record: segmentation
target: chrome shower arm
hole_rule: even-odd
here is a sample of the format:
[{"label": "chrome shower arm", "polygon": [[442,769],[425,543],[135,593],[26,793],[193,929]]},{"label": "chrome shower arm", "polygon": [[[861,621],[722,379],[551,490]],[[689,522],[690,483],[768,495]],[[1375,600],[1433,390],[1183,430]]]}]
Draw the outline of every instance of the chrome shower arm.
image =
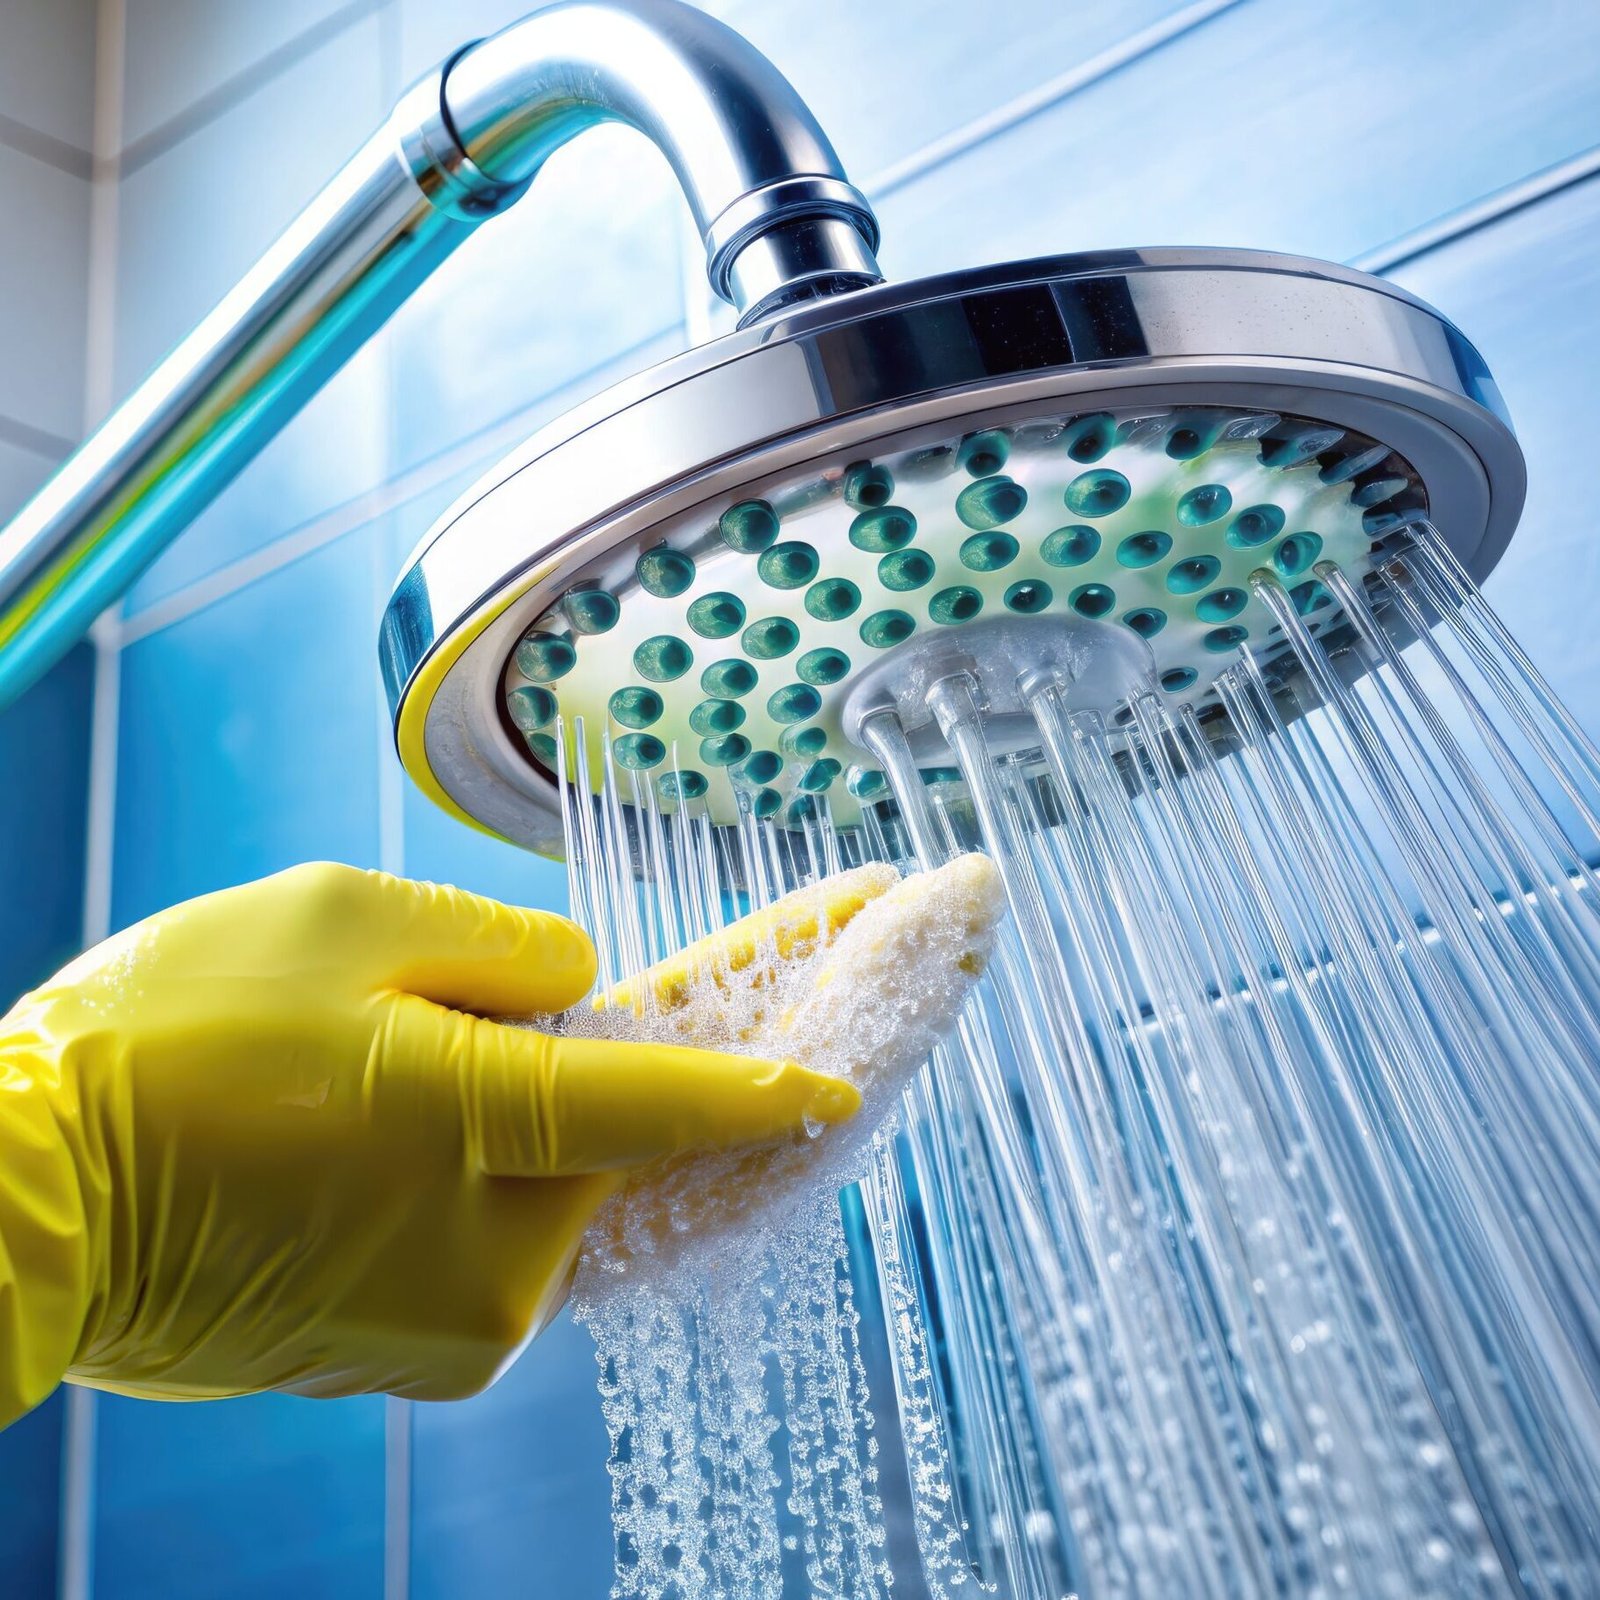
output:
[{"label": "chrome shower arm", "polygon": [[40,676],[137,577],[477,225],[519,199],[551,151],[600,121],[624,121],[657,142],[676,172],[705,241],[711,285],[751,319],[795,300],[877,282],[877,224],[804,104],[771,64],[733,31],[679,0],[569,0],[464,49],[409,90],[386,122],[217,306],[107,419],[0,533],[0,706]]},{"label": "chrome shower arm", "polygon": [[650,138],[672,165],[706,246],[708,275],[716,294],[738,306],[746,321],[811,292],[878,282],[876,220],[862,195],[848,183],[829,140],[787,80],[740,36],[696,8],[637,0],[575,0],[529,16],[462,54],[449,67],[444,96],[446,120],[473,167],[490,185],[527,183],[548,154],[600,119],[625,122]]}]

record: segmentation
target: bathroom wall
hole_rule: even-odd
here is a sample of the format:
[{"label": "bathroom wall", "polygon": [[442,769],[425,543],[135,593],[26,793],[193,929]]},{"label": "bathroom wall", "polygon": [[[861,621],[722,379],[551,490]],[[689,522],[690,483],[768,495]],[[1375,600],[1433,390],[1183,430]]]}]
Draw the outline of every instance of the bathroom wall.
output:
[{"label": "bathroom wall", "polygon": [[[84,421],[92,159],[95,15],[94,0],[0,0],[0,347],[0,527],[81,439]],[[75,952],[81,936],[93,650],[85,644],[0,719],[0,1011]],[[58,1396],[0,1436],[0,1592],[29,1600],[56,1592],[58,1521],[66,1405]]]},{"label": "bathroom wall", "polygon": [[[1523,432],[1533,479],[1527,525],[1489,590],[1593,729],[1600,733],[1600,630],[1582,624],[1600,598],[1600,547],[1586,530],[1600,332],[1600,11],[1585,0],[1462,0],[1019,0],[990,8],[922,0],[720,1],[715,8],[775,57],[814,104],[853,174],[881,207],[886,268],[897,277],[1006,256],[1133,243],[1226,243],[1319,254],[1385,269],[1456,316],[1484,350]],[[69,925],[83,903],[91,937],[187,896],[318,856],[372,864],[553,907],[564,898],[560,871],[453,824],[408,787],[392,757],[375,669],[373,631],[398,562],[455,492],[535,424],[609,381],[726,325],[711,305],[664,163],[633,134],[605,129],[554,157],[528,200],[469,243],[145,578],[87,653],[0,730],[0,807],[14,806],[50,729],[62,742],[34,828],[89,814],[89,836],[52,839],[46,855],[0,850],[0,874],[32,855]],[[415,75],[459,42],[511,19],[527,0],[102,0],[99,6],[0,0],[0,281],[10,313],[0,354],[0,495],[21,495],[81,426],[85,372],[122,394],[232,282]],[[0,1484],[63,1485],[61,1591],[102,1600],[301,1596],[603,1595],[610,1571],[604,1445],[584,1338],[563,1322],[487,1397],[451,1407],[264,1399],[182,1409],[78,1395],[63,1476],[59,1402],[20,1445],[0,1438]],[[53,1517],[0,1511],[0,1562],[32,1540],[22,1595],[53,1593]],[[86,348],[90,199],[109,315]],[[102,162],[92,163],[92,26],[99,28]],[[8,1464],[40,1451],[34,1474]]]}]

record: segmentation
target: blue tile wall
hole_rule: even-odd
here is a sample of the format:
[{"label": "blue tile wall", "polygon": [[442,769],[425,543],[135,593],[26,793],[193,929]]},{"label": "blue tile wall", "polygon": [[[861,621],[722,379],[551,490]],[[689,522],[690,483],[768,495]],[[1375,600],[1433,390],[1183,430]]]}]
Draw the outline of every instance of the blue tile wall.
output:
[{"label": "blue tile wall", "polygon": [[65,1396],[59,1392],[0,1434],[0,1571],[7,1600],[56,1600],[58,1581],[59,1509],[65,1406]]},{"label": "blue tile wall", "polygon": [[97,1600],[347,1600],[378,1596],[382,1591],[384,1402],[381,1398],[320,1402],[281,1395],[200,1404],[166,1404],[100,1396],[97,1400],[98,1460],[94,1498],[94,1593]]},{"label": "blue tile wall", "polygon": [[540,395],[606,365],[624,350],[655,343],[682,322],[681,237],[688,215],[663,158],[639,135],[618,125],[596,130],[553,155],[532,191],[511,211],[479,229],[393,317],[396,467],[407,467],[519,410]]},{"label": "blue tile wall", "polygon": [[363,528],[123,650],[112,913],[118,927],[182,899],[260,876],[307,859],[328,858],[366,867],[378,864],[378,723],[372,643],[379,606],[372,538]]},{"label": "blue tile wall", "polygon": [[[0,715],[0,1012],[77,952],[82,924],[85,805],[93,651],[81,645],[27,695]],[[64,1402],[58,1395],[0,1435],[0,1591],[10,1600],[45,1600],[55,1594]]]},{"label": "blue tile wall", "polygon": [[602,1596],[609,1592],[611,1569],[606,1435],[594,1394],[595,1366],[590,1339],[564,1314],[488,1395],[457,1404],[413,1407],[412,1600],[458,1600],[464,1596]]},{"label": "blue tile wall", "polygon": [[1600,436],[1600,396],[1592,377],[1600,345],[1600,178],[1594,178],[1420,259],[1394,274],[1405,286],[1443,309],[1471,333],[1500,385],[1528,461],[1529,492],[1520,529],[1484,591],[1594,736],[1600,736],[1600,630],[1593,625],[1600,594],[1600,550],[1588,512],[1595,495],[1594,441]]},{"label": "blue tile wall", "polygon": [[856,182],[864,184],[932,142],[1085,65],[1155,25],[1193,8],[1184,0],[1011,0],[1005,5],[860,4],[858,0],[811,0],[802,13],[774,0],[731,0],[709,7],[777,62],[817,115]]},{"label": "blue tile wall", "polygon": [[81,937],[91,695],[94,659],[92,648],[81,644],[35,687],[0,714],[0,876],[0,1011],[76,953]]},{"label": "blue tile wall", "polygon": [[[590,389],[679,348],[701,296],[681,202],[659,157],[627,129],[604,129],[558,155],[525,201],[466,246],[142,582],[121,659],[112,913],[119,924],[185,896],[318,855],[391,866],[535,905],[563,905],[563,871],[457,825],[397,778],[379,703],[372,635],[395,566],[429,522],[501,448]],[[899,277],[1000,257],[1134,243],[1231,243],[1351,258],[1600,143],[1600,10],[1582,0],[1528,6],[1424,0],[1241,0],[1014,125],[905,178],[930,144],[1193,8],[1179,0],[1020,0],[1005,7],[851,0],[707,0],[793,75],[859,182],[902,171],[879,198],[886,266]],[[506,24],[531,0],[128,0],[115,378],[123,392],[209,307],[372,126],[399,88],[462,40]],[[381,1404],[266,1400],[179,1409],[100,1399],[94,1502],[96,1597],[376,1595],[384,1584],[384,1414]],[[1489,591],[1593,729],[1600,733],[1600,634],[1583,623],[1600,602],[1600,556],[1584,525],[1600,356],[1600,179],[1551,197],[1415,260],[1397,276],[1460,320],[1494,366],[1528,449],[1532,479],[1526,524]],[[387,1575],[417,1598],[603,1595],[610,1570],[604,1447],[586,1338],[563,1319],[488,1396],[453,1406],[413,1407],[410,1558]],[[4,418],[71,439],[81,422],[84,192],[64,169],[24,154],[0,137],[0,200],[23,195],[50,219],[0,250],[0,296],[13,315],[0,365],[0,504],[43,471],[49,450],[19,443]],[[59,1465],[60,1417],[52,1410],[0,1438],[0,1486],[30,1482],[41,1507]],[[26,100],[0,50],[0,115],[29,104],[42,133],[87,147],[82,91]],[[46,1593],[55,1541],[0,1514],[0,1572],[27,1571]],[[48,726],[87,736],[87,655],[49,687]],[[81,900],[82,835],[55,843],[63,908]],[[51,792],[81,797],[82,771],[63,755]],[[89,0],[73,0],[48,38],[73,38]],[[24,0],[37,31],[45,0]]]}]

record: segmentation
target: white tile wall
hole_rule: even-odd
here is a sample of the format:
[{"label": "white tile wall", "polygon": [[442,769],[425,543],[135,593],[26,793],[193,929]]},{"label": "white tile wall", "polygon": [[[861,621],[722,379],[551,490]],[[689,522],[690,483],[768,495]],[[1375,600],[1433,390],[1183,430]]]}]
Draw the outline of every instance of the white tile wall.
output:
[{"label": "white tile wall", "polygon": [[0,7],[0,114],[86,153],[92,144],[95,0],[5,0]]},{"label": "white tile wall", "polygon": [[64,439],[77,439],[82,419],[90,185],[84,180],[0,143],[0,385],[0,412],[29,426]]},{"label": "white tile wall", "polygon": [[55,463],[50,459],[0,439],[0,524],[28,500],[53,469]]},{"label": "white tile wall", "polygon": [[376,9],[363,0],[263,0],[126,0],[125,143],[133,144],[229,85],[247,87],[252,73],[280,52],[290,50],[308,31],[333,19]]}]

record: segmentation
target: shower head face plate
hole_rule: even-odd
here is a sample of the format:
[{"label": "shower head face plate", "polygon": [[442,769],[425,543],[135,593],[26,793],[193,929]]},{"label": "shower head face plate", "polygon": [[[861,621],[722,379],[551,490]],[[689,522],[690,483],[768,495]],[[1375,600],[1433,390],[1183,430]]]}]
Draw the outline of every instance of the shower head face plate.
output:
[{"label": "shower head face plate", "polygon": [[[427,793],[466,820],[545,853],[561,853],[556,730],[581,725],[588,772],[598,775],[606,741],[626,781],[666,805],[691,804],[722,821],[825,803],[843,818],[882,791],[882,774],[849,736],[845,707],[862,680],[889,681],[940,636],[980,643],[993,626],[1107,630],[1142,650],[1150,685],[1173,704],[1199,704],[1240,645],[1272,652],[1272,622],[1249,592],[1252,572],[1275,571],[1318,629],[1330,614],[1312,568],[1324,560],[1359,578],[1375,542],[1424,512],[1480,580],[1509,541],[1524,492],[1523,462],[1482,359],[1440,314],[1392,286],[1337,266],[1252,252],[1161,250],[1052,258],[844,294],[694,350],[609,391],[538,433],[445,514],[403,573],[382,624],[381,653],[403,762]],[[935,778],[944,775],[932,736],[913,743]]]},{"label": "shower head face plate", "polygon": [[[1139,689],[1156,689],[1174,705],[1206,705],[1215,680],[1247,641],[1269,656],[1280,646],[1270,613],[1249,587],[1258,568],[1277,574],[1315,630],[1334,614],[1312,568],[1325,560],[1360,578],[1374,543],[1426,509],[1426,494],[1410,465],[1383,444],[1316,419],[1217,406],[1042,416],[964,434],[944,434],[872,456],[819,463],[752,485],[736,499],[684,514],[582,570],[516,640],[503,666],[503,709],[534,762],[557,775],[559,727],[584,741],[586,770],[601,773],[605,745],[636,790],[648,784],[658,805],[700,801],[715,822],[788,816],[825,795],[841,823],[887,789],[885,775],[856,742],[847,708],[863,680],[895,679],[899,662],[935,635],[970,643],[986,659],[1017,639],[1008,656],[1042,670],[1052,661],[1051,634],[1137,642],[1094,708],[1109,713]],[[951,764],[934,729],[920,741],[934,778]],[[1081,648],[1068,676],[1084,678]]]}]

